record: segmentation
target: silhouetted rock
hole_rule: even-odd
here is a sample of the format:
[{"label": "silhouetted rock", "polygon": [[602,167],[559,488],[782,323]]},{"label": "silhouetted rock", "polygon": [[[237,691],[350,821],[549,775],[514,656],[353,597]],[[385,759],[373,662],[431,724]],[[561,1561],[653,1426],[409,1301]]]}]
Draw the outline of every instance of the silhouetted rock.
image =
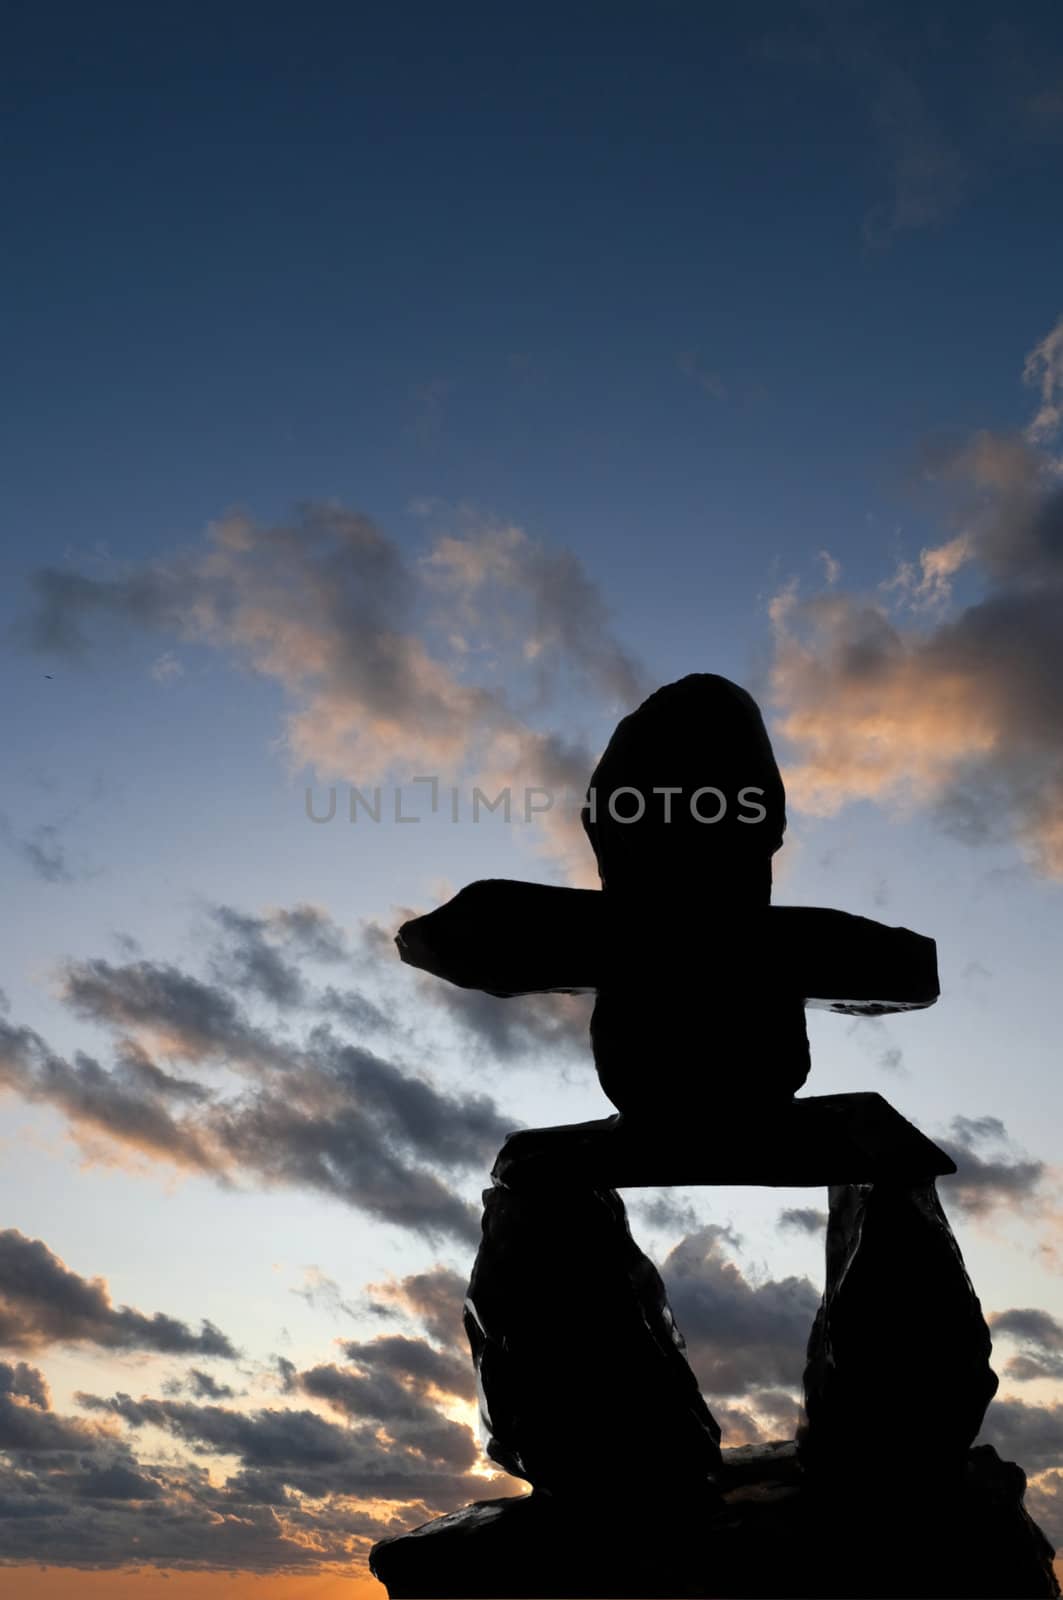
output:
[{"label": "silhouetted rock", "polygon": [[622,1480],[633,1496],[711,1495],[711,1475],[719,1463],[719,1432],[687,1363],[658,1271],[632,1240],[620,1196],[608,1189],[539,1187],[519,1193],[499,1184],[484,1194],[483,1238],[472,1273],[464,1318],[478,1375],[488,1455],[497,1463],[541,1489],[577,1496],[584,1505]]},{"label": "silhouetted rock", "polygon": [[[699,983],[708,994],[719,986],[720,960],[732,969],[731,947],[740,943],[743,963],[756,973],[759,990],[766,992],[783,980],[811,1006],[862,1016],[930,1006],[939,996],[935,941],[929,937],[828,908],[773,906],[720,918],[714,904],[672,910],[666,920],[641,925],[623,912],[623,902],[599,890],[584,890],[490,878],[467,885],[442,906],[401,926],[395,943],[404,962],[460,986],[502,997],[546,992],[589,993],[597,989],[622,960],[660,954],[666,979],[692,958]],[[680,949],[679,933],[689,942]]]},{"label": "silhouetted rock", "polygon": [[590,1186],[616,1188],[719,1184],[760,1184],[768,1186],[827,1186],[844,1174],[850,1182],[918,1183],[956,1171],[953,1160],[874,1092],[793,1099],[776,1111],[759,1107],[734,1108],[721,1100],[718,1111],[730,1113],[726,1140],[708,1140],[701,1125],[621,1115],[551,1128],[522,1130],[507,1137],[492,1170],[494,1179],[514,1189],[546,1192]]},{"label": "silhouetted rock", "polygon": [[590,780],[582,821],[597,861],[603,887],[614,894],[655,903],[698,894],[705,905],[733,902],[745,909],[770,900],[772,856],[781,845],[786,824],[784,787],[758,706],[746,690],[715,674],[692,674],[658,690],[618,724]]},{"label": "silhouetted rock", "polygon": [[831,1187],[827,1242],[827,1278],[824,1297],[810,1337],[804,1381],[807,1422],[801,1436],[806,1464],[827,1476],[847,1476],[849,1460],[874,1438],[879,1476],[909,1471],[913,1438],[942,1479],[963,1463],[998,1385],[990,1366],[991,1338],[976,1295],[932,1182],[912,1187],[886,1182]]},{"label": "silhouetted rock", "polygon": [[850,1494],[826,1494],[804,1473],[792,1441],[723,1451],[719,1472],[720,1501],[700,1516],[681,1505],[647,1507],[627,1496],[620,1480],[611,1501],[590,1503],[541,1493],[477,1503],[375,1547],[370,1566],[394,1600],[523,1600],[552,1595],[599,1597],[604,1600],[654,1600],[658,1597],[761,1597],[765,1600],[848,1600],[857,1594],[882,1600],[1030,1600],[1059,1596],[1050,1547],[1023,1508],[1024,1474],[985,1445],[971,1451],[953,1486],[943,1492],[918,1464],[886,1494],[867,1495],[867,1468],[874,1465],[873,1446],[850,1460]]}]

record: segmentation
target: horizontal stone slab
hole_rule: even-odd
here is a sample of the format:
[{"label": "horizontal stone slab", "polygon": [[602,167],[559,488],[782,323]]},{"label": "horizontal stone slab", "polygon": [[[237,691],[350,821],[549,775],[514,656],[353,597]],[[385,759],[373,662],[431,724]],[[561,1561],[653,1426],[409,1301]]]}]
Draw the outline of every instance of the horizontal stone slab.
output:
[{"label": "horizontal stone slab", "polygon": [[408,964],[460,986],[503,997],[544,992],[594,992],[620,973],[637,977],[646,968],[667,980],[670,962],[688,978],[692,969],[710,987],[715,972],[726,995],[737,972],[763,989],[801,995],[809,1005],[854,1015],[875,1015],[929,1006],[939,995],[935,941],[909,930],[828,908],[763,906],[746,911],[708,905],[668,920],[607,893],[498,879],[472,883],[441,908],[403,924],[396,941],[400,956]]},{"label": "horizontal stone slab", "polygon": [[795,1187],[886,1182],[912,1185],[956,1172],[952,1159],[875,1092],[798,1097],[776,1112],[721,1103],[718,1121],[711,1126],[630,1124],[621,1114],[598,1120],[543,1129],[523,1130],[508,1137],[491,1171],[495,1182],[509,1188],[561,1188],[573,1185],[608,1188],[717,1185]]}]

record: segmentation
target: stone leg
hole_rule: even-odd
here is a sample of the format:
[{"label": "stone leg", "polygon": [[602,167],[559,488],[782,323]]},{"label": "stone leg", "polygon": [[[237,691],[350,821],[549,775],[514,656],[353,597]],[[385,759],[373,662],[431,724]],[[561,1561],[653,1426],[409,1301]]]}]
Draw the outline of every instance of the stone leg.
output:
[{"label": "stone leg", "polygon": [[695,1498],[712,1493],[712,1476],[720,1466],[720,1429],[708,1411],[686,1359],[658,1272],[633,1241],[619,1195],[611,1189],[557,1185],[516,1191],[498,1184],[484,1194],[483,1238],[473,1270],[464,1318],[479,1378],[482,1417],[491,1458],[541,1491],[584,1500],[675,1496]]},{"label": "stone leg", "polygon": [[981,1309],[932,1181],[914,1186],[883,1183],[838,1186],[830,1190],[826,1290],[812,1330],[804,1378],[806,1418],[800,1437],[802,1459],[809,1470],[843,1482],[858,1461],[865,1483],[869,1472],[884,1482],[903,1472],[909,1485],[917,1461],[940,1482],[948,1473],[960,1474],[998,1382],[989,1364],[992,1343]]}]

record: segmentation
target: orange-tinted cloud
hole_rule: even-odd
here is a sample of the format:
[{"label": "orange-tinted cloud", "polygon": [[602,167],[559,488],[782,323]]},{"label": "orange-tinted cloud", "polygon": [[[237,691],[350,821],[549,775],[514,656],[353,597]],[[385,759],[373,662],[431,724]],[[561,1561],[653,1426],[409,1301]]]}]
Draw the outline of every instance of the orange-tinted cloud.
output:
[{"label": "orange-tinted cloud", "polygon": [[[960,530],[900,568],[871,595],[833,589],[804,599],[791,583],[770,606],[775,647],[770,683],[777,728],[790,747],[785,779],[795,808],[824,816],[857,799],[904,807],[930,807],[954,830],[973,840],[1011,833],[1041,872],[1063,877],[1063,487],[1059,465],[1044,447],[1059,422],[1061,323],[1031,358],[1040,380],[1041,405],[1027,438],[983,434],[934,463],[934,472],[951,497]],[[955,586],[961,578],[972,593],[965,605],[954,607]]]},{"label": "orange-tinted cloud", "polygon": [[[283,744],[295,767],[309,766],[323,782],[338,779],[360,787],[390,777],[406,782],[418,775],[471,779],[492,795],[501,787],[541,787],[556,795],[585,787],[595,752],[559,738],[548,726],[549,710],[561,685],[593,693],[611,717],[639,698],[642,676],[613,633],[599,592],[576,557],[533,540],[517,529],[480,525],[438,538],[422,561],[411,561],[366,517],[334,505],[302,506],[290,524],[263,526],[236,514],[210,525],[205,545],[109,579],[51,568],[36,574],[37,609],[24,632],[40,649],[70,653],[86,650],[93,625],[102,618],[210,649],[278,685],[286,700]],[[590,870],[574,807],[555,804],[541,819],[556,852],[586,876]]]}]

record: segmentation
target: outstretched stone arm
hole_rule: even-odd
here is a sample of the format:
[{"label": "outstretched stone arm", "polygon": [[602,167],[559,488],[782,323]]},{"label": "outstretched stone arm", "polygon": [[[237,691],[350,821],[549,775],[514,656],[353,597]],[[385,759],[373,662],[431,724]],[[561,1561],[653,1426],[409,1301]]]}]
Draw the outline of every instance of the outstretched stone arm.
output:
[{"label": "outstretched stone arm", "polygon": [[[470,884],[439,909],[403,924],[396,941],[403,961],[455,984],[503,997],[540,992],[591,992],[604,986],[611,972],[632,964],[632,939],[668,943],[669,928],[645,928],[625,917],[622,905],[606,891],[574,889],[492,878]],[[711,981],[713,961],[726,946],[728,964],[733,963],[740,941],[749,941],[748,965],[766,985],[805,996],[808,1004],[850,1014],[874,1015],[929,1006],[939,995],[935,941],[910,931],[832,909],[772,906],[751,911],[737,923],[729,910],[716,926],[710,906],[673,931],[678,943],[704,942],[705,977]]]}]

